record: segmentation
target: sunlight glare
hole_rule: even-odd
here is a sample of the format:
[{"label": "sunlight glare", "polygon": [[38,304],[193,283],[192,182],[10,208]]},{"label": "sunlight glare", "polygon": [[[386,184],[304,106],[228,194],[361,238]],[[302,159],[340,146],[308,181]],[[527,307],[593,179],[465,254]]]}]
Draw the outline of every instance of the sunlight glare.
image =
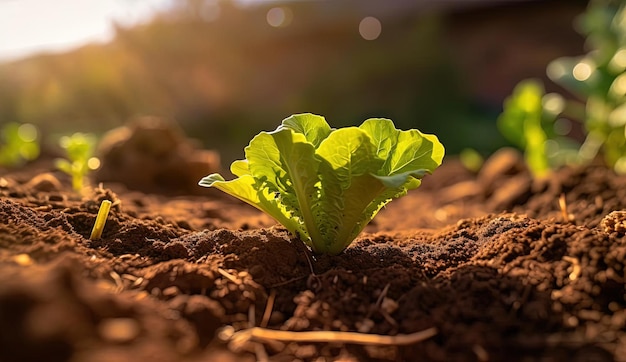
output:
[{"label": "sunlight glare", "polygon": [[45,2],[38,0],[21,0],[17,1],[0,1],[0,56],[0,60],[15,59],[37,52],[46,51],[64,51],[89,42],[110,40],[114,34],[114,22],[124,25],[135,24],[146,20],[159,9],[163,10],[170,6],[172,0],[144,0],[140,1],[120,0],[59,0],[52,2]]}]

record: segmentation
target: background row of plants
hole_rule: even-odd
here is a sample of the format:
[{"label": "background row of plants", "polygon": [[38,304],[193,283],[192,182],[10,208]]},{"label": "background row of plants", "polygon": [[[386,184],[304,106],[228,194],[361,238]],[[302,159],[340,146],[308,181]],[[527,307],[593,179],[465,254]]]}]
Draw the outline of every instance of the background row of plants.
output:
[{"label": "background row of plants", "polygon": [[[83,191],[87,185],[86,180],[89,172],[98,169],[101,161],[95,156],[97,138],[94,134],[76,132],[70,135],[64,135],[56,138],[56,150],[51,153],[60,154],[54,161],[55,167],[59,170],[70,176],[73,189],[78,192]],[[41,153],[42,141],[38,129],[35,125],[28,123],[9,122],[0,128],[0,170],[4,168],[18,168],[38,159]]]}]

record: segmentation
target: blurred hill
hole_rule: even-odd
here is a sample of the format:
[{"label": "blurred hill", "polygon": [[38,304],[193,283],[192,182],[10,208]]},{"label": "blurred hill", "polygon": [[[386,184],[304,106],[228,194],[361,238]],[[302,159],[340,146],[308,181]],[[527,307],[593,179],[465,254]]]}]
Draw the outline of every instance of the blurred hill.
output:
[{"label": "blurred hill", "polygon": [[[583,53],[582,38],[572,28],[573,19],[585,10],[586,2],[565,0],[522,2],[500,1],[304,1],[263,3],[253,6],[216,0],[179,0],[170,11],[156,15],[150,23],[130,28],[118,26],[115,39],[107,44],[91,45],[60,55],[40,55],[0,65],[0,122],[16,121],[36,123],[46,133],[95,132],[100,133],[140,115],[154,115],[177,121],[189,135],[201,140],[206,147],[221,150],[225,163],[242,156],[242,148],[259,130],[271,130],[284,118],[292,113],[311,112],[324,115],[334,127],[358,124],[368,117],[390,117],[402,128],[416,127],[425,132],[438,134],[450,154],[469,146],[484,152],[492,151],[504,143],[494,125],[503,100],[519,80],[530,77],[544,78],[545,66],[555,57]],[[374,16],[382,25],[382,32],[376,40],[365,40],[359,34],[359,24],[365,16]]]}]

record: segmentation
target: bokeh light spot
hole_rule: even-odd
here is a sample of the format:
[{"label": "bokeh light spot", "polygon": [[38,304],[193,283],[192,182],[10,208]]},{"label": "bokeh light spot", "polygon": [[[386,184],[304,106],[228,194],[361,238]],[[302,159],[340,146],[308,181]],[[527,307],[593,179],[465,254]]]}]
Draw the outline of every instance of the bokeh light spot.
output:
[{"label": "bokeh light spot", "polygon": [[96,157],[92,157],[88,159],[87,164],[88,168],[92,170],[95,170],[99,168],[101,164],[101,161]]},{"label": "bokeh light spot", "polygon": [[565,102],[562,96],[556,93],[548,93],[543,98],[543,106],[545,110],[553,114],[560,114],[563,110],[565,106]]},{"label": "bokeh light spot", "polygon": [[605,141],[604,136],[596,132],[590,132],[587,136],[584,142],[581,146],[579,150],[579,154],[582,159],[588,161],[592,160],[597,154],[601,146]]},{"label": "bokeh light spot", "polygon": [[283,7],[275,7],[270,9],[267,13],[266,18],[268,24],[273,27],[283,27],[288,26],[291,22],[293,17],[293,13],[289,8]]},{"label": "bokeh light spot", "polygon": [[622,174],[626,173],[626,156],[621,156],[616,162],[614,166],[615,171],[618,173]]},{"label": "bokeh light spot", "polygon": [[362,19],[359,25],[359,32],[362,37],[366,40],[373,40],[377,39],[380,35],[382,31],[382,24],[377,18],[373,17],[366,17]]},{"label": "bokeh light spot", "polygon": [[611,61],[614,65],[623,69],[626,68],[626,48],[621,48],[621,49],[617,51]]},{"label": "bokeh light spot", "polygon": [[611,86],[611,91],[620,96],[626,95],[626,74],[622,74],[616,78]]},{"label": "bokeh light spot", "polygon": [[559,153],[560,149],[558,142],[554,140],[549,139],[544,142],[544,148],[545,152],[548,157],[554,157]]},{"label": "bokeh light spot", "polygon": [[568,72],[566,68],[561,62],[557,61],[552,61],[548,66],[546,72],[549,78],[554,80],[555,79],[559,79],[566,75]]},{"label": "bokeh light spot", "polygon": [[38,135],[38,131],[36,126],[32,124],[27,123],[19,126],[18,131],[18,136],[22,141],[27,142],[33,142],[37,139]]},{"label": "bokeh light spot", "polygon": [[65,149],[69,146],[71,142],[71,138],[68,136],[62,136],[59,141],[60,146]]},{"label": "bokeh light spot", "polygon": [[202,7],[200,13],[200,17],[206,22],[211,22],[216,20],[220,17],[221,13],[221,9],[219,3],[217,2],[205,2]]},{"label": "bokeh light spot", "polygon": [[570,120],[563,118],[558,118],[554,123],[553,128],[555,133],[562,136],[568,135],[571,132],[572,128],[572,123]]},{"label": "bokeh light spot", "polygon": [[609,114],[608,119],[608,123],[611,127],[615,128],[624,127],[625,124],[626,126],[626,104],[622,104],[616,108]]},{"label": "bokeh light spot", "polygon": [[574,66],[572,73],[575,79],[579,81],[585,81],[590,78],[591,75],[593,71],[592,64],[591,64],[587,61],[583,60]]}]

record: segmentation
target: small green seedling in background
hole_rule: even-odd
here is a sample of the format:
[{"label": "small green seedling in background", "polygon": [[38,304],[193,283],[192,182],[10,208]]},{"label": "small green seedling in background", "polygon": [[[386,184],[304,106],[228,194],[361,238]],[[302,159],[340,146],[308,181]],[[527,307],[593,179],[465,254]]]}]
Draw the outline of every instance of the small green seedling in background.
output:
[{"label": "small green seedling in background", "polygon": [[598,154],[602,154],[606,163],[614,168],[616,172],[626,174],[626,3],[619,1],[595,0],[590,2],[589,8],[578,24],[583,34],[587,35],[587,44],[591,51],[582,57],[567,57],[555,60],[548,67],[548,77],[585,101],[570,100],[565,112],[572,118],[583,123],[586,134],[584,141],[580,147],[578,157],[583,162],[589,162]]},{"label": "small green seedling in background", "polygon": [[37,127],[29,123],[21,124],[15,122],[11,122],[0,128],[0,166],[13,167],[17,167],[22,165],[26,162],[34,160],[40,155],[40,148],[38,140],[38,131]]},{"label": "small green seedling in background", "polygon": [[[498,121],[499,129],[511,142],[524,149],[529,167],[535,174],[541,176],[562,165],[590,163],[600,153],[604,158],[605,162],[618,173],[626,174],[626,5],[623,1],[593,0],[578,25],[586,36],[590,52],[584,56],[559,58],[548,65],[547,73],[550,78],[576,96],[576,99],[566,99],[557,94],[545,94],[541,82],[530,80],[521,82],[516,88],[512,96],[505,102],[504,111]],[[580,122],[585,136],[581,143],[567,136],[572,126],[571,121]]]},{"label": "small green seedling in background", "polygon": [[72,186],[74,190],[81,191],[84,186],[86,177],[89,172],[99,167],[99,160],[93,156],[96,143],[96,137],[90,134],[80,133],[74,133],[73,135],[61,137],[59,144],[65,150],[67,159],[56,159],[56,167],[60,170],[66,173],[72,177]]},{"label": "small green seedling in background", "polygon": [[103,200],[99,209],[92,231],[90,236],[90,240],[96,240],[100,239],[112,204],[110,200]]},{"label": "small green seedling in background", "polygon": [[459,154],[459,159],[462,165],[468,170],[472,172],[478,172],[481,168],[484,163],[484,157],[476,150],[472,148],[464,148]]},{"label": "small green seedling in background", "polygon": [[275,131],[261,133],[254,137],[245,149],[246,159],[234,161],[231,166],[231,172],[239,178],[227,181],[219,174],[208,175],[199,182],[201,186],[217,188],[269,214],[318,253],[338,254],[350,244],[386,203],[406,194],[408,190],[419,187],[425,174],[430,173],[440,165],[444,156],[444,148],[435,135],[424,134],[414,129],[406,131],[397,130],[390,119],[368,119],[358,127],[332,129],[323,117],[311,114],[297,114],[285,119]]},{"label": "small green seedling in background", "polygon": [[536,80],[525,80],[518,84],[510,97],[505,100],[503,112],[498,119],[498,129],[511,143],[525,150],[525,159],[529,168],[536,177],[546,177],[551,170],[561,165],[576,162],[576,150],[578,146],[574,141],[564,136],[556,117],[563,111],[564,101],[558,94],[546,94],[540,82]]}]

